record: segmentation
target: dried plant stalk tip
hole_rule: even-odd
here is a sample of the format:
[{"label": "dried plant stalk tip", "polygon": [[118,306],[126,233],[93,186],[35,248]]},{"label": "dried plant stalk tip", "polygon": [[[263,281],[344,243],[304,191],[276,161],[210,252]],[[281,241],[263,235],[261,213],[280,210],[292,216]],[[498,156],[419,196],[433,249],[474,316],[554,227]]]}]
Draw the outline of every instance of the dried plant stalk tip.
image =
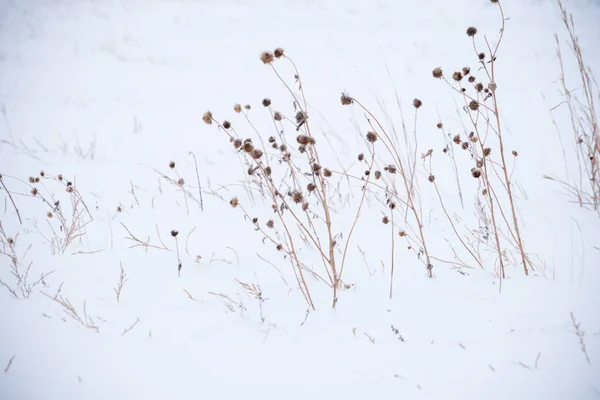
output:
[{"label": "dried plant stalk tip", "polygon": [[367,141],[371,143],[373,143],[377,141],[378,137],[376,133],[372,131],[369,131],[366,136]]},{"label": "dried plant stalk tip", "polygon": [[282,114],[279,112],[275,112],[273,116],[274,120],[279,121],[283,120],[282,119]]},{"label": "dried plant stalk tip", "polygon": [[469,108],[473,111],[477,111],[479,108],[479,102],[475,101],[477,100],[472,100],[469,104]]},{"label": "dried plant stalk tip", "polygon": [[413,101],[413,106],[418,109],[419,108],[422,106],[422,101],[420,99],[416,99],[416,97]]},{"label": "dried plant stalk tip", "polygon": [[463,67],[462,70],[463,75],[467,76],[468,75],[470,74],[470,67]]},{"label": "dried plant stalk tip", "polygon": [[385,215],[382,219],[382,223],[387,224],[389,223],[389,218],[386,216]]},{"label": "dried plant stalk tip", "polygon": [[170,232],[172,237],[175,237],[180,233],[176,230],[171,230],[171,232]]},{"label": "dried plant stalk tip", "polygon": [[274,54],[268,51],[265,51],[260,54],[260,60],[265,64],[269,64],[273,62],[274,60]]},{"label": "dried plant stalk tip", "polygon": [[324,169],[324,176],[326,177],[330,177],[332,176],[332,172],[328,169],[326,169],[328,168]]},{"label": "dried plant stalk tip", "polygon": [[442,129],[443,128],[443,124],[440,122],[441,123],[437,123],[437,125],[436,125],[438,129]]},{"label": "dried plant stalk tip", "polygon": [[433,175],[429,175],[428,180],[430,182],[434,182],[435,180],[435,176]]},{"label": "dried plant stalk tip", "polygon": [[479,178],[481,176],[482,172],[480,168],[472,168],[471,171],[473,177],[475,178]]},{"label": "dried plant stalk tip", "polygon": [[463,78],[462,72],[458,71],[455,71],[452,76],[455,81],[461,81]]},{"label": "dried plant stalk tip", "polygon": [[480,60],[484,60],[486,56],[485,53],[482,52],[478,54],[479,61]]},{"label": "dried plant stalk tip", "polygon": [[469,27],[466,32],[469,37],[472,37],[476,35],[477,31],[478,30],[474,27]]},{"label": "dried plant stalk tip", "polygon": [[437,67],[433,69],[432,74],[434,78],[442,78],[443,74],[443,72],[441,68],[439,67]]},{"label": "dried plant stalk tip", "polygon": [[364,159],[364,153],[360,153],[358,156],[358,160],[361,161],[365,160]]},{"label": "dried plant stalk tip", "polygon": [[519,155],[517,151],[515,150],[512,151],[513,156],[515,156],[515,157]]},{"label": "dried plant stalk tip", "polygon": [[349,96],[343,93],[342,93],[341,97],[341,101],[342,105],[350,105],[352,104],[354,100]]},{"label": "dried plant stalk tip", "polygon": [[240,113],[242,110],[242,108],[240,104],[235,104],[234,106],[234,110],[236,113]]},{"label": "dried plant stalk tip", "polygon": [[231,123],[229,121],[225,120],[222,125],[224,125],[222,126],[226,129],[230,129],[231,127]]},{"label": "dried plant stalk tip", "polygon": [[184,185],[185,182],[183,178],[178,178],[180,179],[176,182],[181,186]]},{"label": "dried plant stalk tip", "polygon": [[268,98],[264,98],[262,101],[262,105],[265,107],[267,107],[271,105],[271,100]]},{"label": "dried plant stalk tip", "polygon": [[204,113],[202,118],[205,123],[208,124],[212,124],[213,117],[211,112],[209,111],[208,111]]},{"label": "dried plant stalk tip", "polygon": [[267,227],[271,229],[274,228],[274,221],[272,220],[268,220],[266,224]]},{"label": "dried plant stalk tip", "polygon": [[230,205],[234,208],[235,208],[239,205],[239,201],[237,197],[235,197],[230,200]]},{"label": "dried plant stalk tip", "polygon": [[176,165],[174,161],[171,161],[169,164],[169,168],[174,169]]},{"label": "dried plant stalk tip", "polygon": [[280,57],[284,56],[284,49],[280,47],[279,47],[274,50],[274,56],[277,58],[282,58]]}]

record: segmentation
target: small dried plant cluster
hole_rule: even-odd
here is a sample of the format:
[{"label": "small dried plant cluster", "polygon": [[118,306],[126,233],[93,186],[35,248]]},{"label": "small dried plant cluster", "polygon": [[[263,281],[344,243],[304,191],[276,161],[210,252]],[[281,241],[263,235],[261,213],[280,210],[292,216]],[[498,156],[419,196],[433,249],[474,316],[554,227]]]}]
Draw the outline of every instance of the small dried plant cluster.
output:
[{"label": "small dried plant cluster", "polygon": [[[167,164],[172,174],[166,174],[156,170],[155,171],[160,177],[171,185],[176,188],[177,191],[181,192],[188,215],[189,213],[189,199],[204,211],[204,204],[202,194],[202,189],[198,171],[196,158],[193,152],[188,153],[193,156],[196,172],[196,178],[197,188],[194,188],[193,184],[191,184],[184,179],[179,172],[175,161],[171,161]],[[159,186],[159,189],[162,194],[162,190]],[[196,189],[199,193],[195,193]]]},{"label": "small dried plant cluster", "polygon": [[[11,200],[21,222],[21,218],[14,198],[17,196],[33,198],[41,202],[46,210],[43,216],[45,223],[41,227],[37,218],[32,218],[32,225],[41,236],[50,244],[52,254],[63,254],[76,239],[82,239],[87,233],[86,226],[93,221],[93,217],[88,208],[81,194],[77,189],[75,181],[68,180],[61,174],[52,176],[42,171],[38,175],[28,177],[27,181],[5,175],[1,178],[3,186]],[[5,183],[7,177],[27,187],[29,192],[21,192],[10,190]]]},{"label": "small dried plant cluster", "polygon": [[[31,278],[30,273],[33,262],[25,263],[25,259],[32,245],[27,248],[22,256],[18,256],[17,248],[19,236],[18,234],[13,237],[8,237],[0,221],[0,255],[7,257],[10,261],[9,266],[10,275],[12,276],[13,284],[9,283],[0,276],[0,285],[7,289],[15,298],[29,298],[34,290],[38,285],[47,286],[45,280],[53,271],[45,273],[41,273],[38,278]],[[0,271],[3,275],[5,271]]]},{"label": "small dried plant cluster", "polygon": [[[508,254],[517,254],[515,264],[520,264],[526,276],[532,268],[532,264],[525,250],[516,204],[517,197],[512,177],[519,152],[506,148],[504,137],[496,76],[497,55],[504,36],[506,19],[500,1],[491,1],[497,5],[501,20],[501,29],[495,45],[491,45],[486,35],[479,41],[480,35],[476,27],[467,27],[466,34],[471,41],[477,65],[476,70],[466,65],[447,76],[440,67],[434,68],[432,72],[433,77],[442,81],[461,97],[466,118],[471,129],[469,133],[463,135],[457,134],[451,137],[452,143],[444,149],[444,153],[449,153],[452,157],[463,152],[471,161],[470,175],[477,181],[479,195],[475,202],[483,225],[489,228],[480,232],[480,241],[487,242],[491,233],[491,246],[496,254],[496,273],[501,278],[505,278],[505,266],[511,260]],[[462,245],[479,265],[483,267],[482,258],[476,246],[461,237],[445,209],[442,197],[438,195],[446,215]],[[460,151],[449,151],[450,146],[457,146]],[[443,125],[440,121],[438,128],[443,129]]]},{"label": "small dried plant cluster", "polygon": [[558,35],[555,34],[557,53],[561,71],[560,80],[564,93],[565,101],[552,109],[555,110],[565,104],[568,108],[573,137],[572,138],[577,159],[577,171],[573,177],[567,167],[567,176],[565,180],[549,176],[544,178],[558,182],[576,199],[580,207],[595,210],[600,216],[600,136],[598,102],[600,102],[600,90],[589,66],[584,59],[578,37],[575,30],[575,25],[572,15],[568,13],[561,1],[559,0],[558,4],[561,11],[562,19],[568,34],[567,43],[575,58],[579,73],[579,79],[578,90],[569,88],[565,74],[564,61]]},{"label": "small dried plant cluster", "polygon": [[[308,275],[327,284],[333,290],[333,306],[337,301],[337,291],[343,287],[342,275],[348,247],[343,250],[341,261],[336,257],[337,235],[330,202],[332,170],[323,164],[319,152],[319,144],[312,130],[302,80],[293,60],[285,54],[283,49],[278,48],[273,51],[265,51],[260,56],[260,60],[269,67],[287,90],[291,98],[291,112],[279,111],[268,97],[263,99],[262,106],[267,112],[273,126],[273,133],[269,135],[262,133],[256,128],[250,116],[252,105],[235,104],[232,110],[244,118],[247,129],[237,127],[228,120],[219,122],[209,110],[202,116],[205,124],[214,125],[227,136],[233,148],[237,152],[245,167],[244,173],[252,179],[246,187],[248,192],[257,191],[267,200],[273,218],[263,221],[250,214],[250,208],[236,197],[229,202],[232,207],[241,210],[245,217],[263,237],[265,242],[270,242],[276,250],[282,252],[292,265],[300,289],[309,307],[315,308],[306,277]],[[300,243],[315,249],[318,254],[323,268],[318,271],[305,263],[298,253]],[[294,73],[294,88],[282,76],[276,63],[286,61]],[[353,227],[346,240],[352,236]]]}]

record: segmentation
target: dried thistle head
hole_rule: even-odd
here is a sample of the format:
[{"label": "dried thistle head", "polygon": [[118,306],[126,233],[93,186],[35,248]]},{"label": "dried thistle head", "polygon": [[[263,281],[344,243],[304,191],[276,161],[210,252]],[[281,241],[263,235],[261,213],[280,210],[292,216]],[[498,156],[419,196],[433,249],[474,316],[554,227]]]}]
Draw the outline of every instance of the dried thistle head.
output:
[{"label": "dried thistle head", "polygon": [[475,85],[475,89],[477,92],[481,92],[484,88],[482,83],[480,82]]},{"label": "dried thistle head", "polygon": [[287,145],[283,144],[282,143],[279,147],[279,149],[282,153],[283,152],[287,151]]},{"label": "dried thistle head", "polygon": [[273,116],[274,120],[279,121],[283,120],[282,119],[282,114],[279,112],[275,112]]},{"label": "dried thistle head", "polygon": [[33,183],[31,184],[35,183],[35,178],[33,177],[29,177],[29,183]]},{"label": "dried thistle head", "polygon": [[305,145],[305,146],[311,143],[311,137],[307,135],[301,134],[303,135],[298,135],[296,139],[298,143],[302,144],[300,145]]},{"label": "dried thistle head", "polygon": [[40,182],[40,178],[39,177],[35,177],[35,183],[39,183]]},{"label": "dried thistle head", "polygon": [[236,113],[240,113],[242,110],[242,106],[238,103],[237,102],[234,106],[234,110]]},{"label": "dried thistle head", "polygon": [[252,158],[256,160],[260,159],[263,155],[263,151],[259,149],[254,149],[250,154]]},{"label": "dried thistle head", "polygon": [[263,51],[260,55],[260,60],[265,64],[269,64],[273,62],[274,60],[274,54],[269,51]]},{"label": "dried thistle head", "polygon": [[321,170],[321,168],[320,164],[316,163],[315,162],[312,166],[314,172],[317,173]]},{"label": "dried thistle head", "polygon": [[330,177],[332,176],[332,172],[329,169],[325,168],[324,171],[323,175],[326,177]]},{"label": "dried thistle head", "polygon": [[366,136],[367,141],[371,143],[375,143],[377,141],[378,137],[376,133],[372,131],[369,131]]},{"label": "dried thistle head", "polygon": [[351,97],[343,93],[342,92],[341,99],[340,98],[342,105],[351,105],[354,101]]},{"label": "dried thistle head", "polygon": [[291,153],[287,152],[286,151],[283,155],[283,161],[286,162],[290,161],[291,157]]},{"label": "dried thistle head", "polygon": [[435,180],[435,176],[431,174],[430,174],[428,178],[428,181],[433,183]]},{"label": "dried thistle head", "polygon": [[302,111],[298,111],[295,117],[297,124],[305,123],[308,118],[308,116],[306,112]]},{"label": "dried thistle head", "polygon": [[439,67],[437,67],[433,69],[432,74],[434,78],[438,78],[438,79],[442,78],[443,74],[443,72],[441,68]]},{"label": "dried thistle head", "polygon": [[478,58],[481,62],[482,61],[484,60],[486,56],[485,53],[482,52],[478,54]]},{"label": "dried thistle head", "polygon": [[174,161],[170,161],[169,166],[170,169],[174,169],[176,165]]},{"label": "dried thistle head", "polygon": [[38,193],[38,189],[36,188],[32,188],[31,190],[31,194],[34,196],[36,196]]},{"label": "dried thistle head", "polygon": [[300,145],[298,149],[300,153],[304,154],[306,151],[306,145]]},{"label": "dried thistle head", "polygon": [[485,157],[489,156],[489,155],[491,152],[491,148],[484,148],[483,151],[483,156]]},{"label": "dried thistle head", "polygon": [[276,244],[278,245],[276,247],[277,251],[281,251],[283,248],[284,247],[280,244]]},{"label": "dried thistle head", "polygon": [[273,53],[276,58],[280,58],[284,56],[284,49],[280,47],[279,47],[275,49]]},{"label": "dried thistle head", "polygon": [[495,92],[497,88],[497,84],[494,82],[490,82],[488,85],[488,89],[493,92]]},{"label": "dried thistle head", "polygon": [[267,107],[271,105],[271,100],[268,98],[264,98],[262,101],[262,105],[265,107]]},{"label": "dried thistle head", "polygon": [[471,100],[469,104],[469,108],[473,111],[477,111],[479,108],[479,102],[475,100]]},{"label": "dried thistle head", "polygon": [[395,165],[391,164],[384,168],[384,170],[391,174],[395,174],[397,171],[397,169]]},{"label": "dried thistle head", "polygon": [[458,82],[462,80],[463,78],[462,72],[458,71],[457,71],[453,73],[452,78],[456,81]]},{"label": "dried thistle head", "polygon": [[463,75],[466,76],[470,74],[470,67],[463,67],[462,70]]},{"label": "dried thistle head", "polygon": [[471,171],[472,176],[475,178],[479,178],[482,174],[482,170],[479,168],[472,168]]},{"label": "dried thistle head", "polygon": [[230,200],[230,205],[234,208],[235,208],[239,205],[239,201],[237,197],[235,197]]},{"label": "dried thistle head", "polygon": [[413,101],[413,106],[417,109],[421,107],[422,105],[422,101],[419,99],[415,98]]},{"label": "dried thistle head", "polygon": [[58,180],[61,181],[63,180],[63,175],[61,174],[60,173],[57,177]]},{"label": "dried thistle head", "polygon": [[380,179],[382,175],[381,172],[382,171],[377,171],[379,170],[375,171],[374,175],[375,177],[375,179]]},{"label": "dried thistle head", "polygon": [[360,153],[358,156],[358,160],[361,161],[365,160],[364,159],[364,153]]},{"label": "dried thistle head", "polygon": [[318,187],[313,183],[312,182],[307,185],[307,190],[310,192],[312,192]]},{"label": "dried thistle head", "polygon": [[453,142],[457,144],[460,144],[461,142],[460,134],[459,136],[458,134],[453,137]]},{"label": "dried thistle head", "polygon": [[301,192],[298,190],[294,190],[291,195],[293,201],[298,204],[303,202],[304,198],[302,192]]},{"label": "dried thistle head", "polygon": [[183,178],[179,178],[177,182],[179,184],[177,185],[183,186],[185,182]]},{"label": "dried thistle head", "polygon": [[267,227],[271,229],[274,228],[274,221],[271,219],[272,220],[268,220],[266,224]]},{"label": "dried thistle head", "polygon": [[443,124],[440,122],[438,123],[436,124],[438,125],[436,125],[438,129],[442,129],[443,128]]},{"label": "dried thistle head", "polygon": [[250,104],[246,104],[244,107],[244,109],[249,110],[252,108]]},{"label": "dried thistle head", "polygon": [[466,32],[469,37],[472,37],[476,35],[477,31],[478,30],[474,27],[469,27]]},{"label": "dried thistle head", "polygon": [[222,124],[222,126],[226,129],[230,129],[231,127],[231,122],[227,120],[225,120]]},{"label": "dried thistle head", "polygon": [[513,156],[517,157],[519,155],[517,151],[515,150],[513,150],[512,153]]},{"label": "dried thistle head", "polygon": [[390,220],[389,220],[388,216],[384,216],[382,219],[382,223],[387,224],[388,224]]},{"label": "dried thistle head", "polygon": [[476,143],[478,141],[478,137],[475,135],[473,135],[469,137],[469,139],[471,142]]},{"label": "dried thistle head", "polygon": [[466,141],[462,143],[461,146],[461,147],[463,150],[467,150],[469,147],[469,143],[470,142]]},{"label": "dried thistle head", "polygon": [[274,136],[270,136],[268,139],[269,144],[270,143],[274,143],[276,142],[276,138]]},{"label": "dried thistle head", "polygon": [[474,83],[476,79],[475,77],[471,75],[470,77],[469,75],[468,82],[470,83]]},{"label": "dried thistle head", "polygon": [[47,212],[47,216],[48,218],[52,218],[53,217],[53,213],[51,212]]},{"label": "dried thistle head", "polygon": [[178,237],[176,236],[180,233],[176,230],[171,230],[171,232],[170,232],[172,237]]},{"label": "dried thistle head", "polygon": [[251,153],[254,149],[254,147],[251,141],[245,141],[243,145],[243,150],[248,153]]},{"label": "dried thistle head", "polygon": [[210,111],[206,111],[203,115],[202,120],[207,124],[212,124],[213,117],[211,112]]},{"label": "dried thistle head", "polygon": [[234,148],[239,149],[242,145],[242,140],[238,138],[233,141]]}]

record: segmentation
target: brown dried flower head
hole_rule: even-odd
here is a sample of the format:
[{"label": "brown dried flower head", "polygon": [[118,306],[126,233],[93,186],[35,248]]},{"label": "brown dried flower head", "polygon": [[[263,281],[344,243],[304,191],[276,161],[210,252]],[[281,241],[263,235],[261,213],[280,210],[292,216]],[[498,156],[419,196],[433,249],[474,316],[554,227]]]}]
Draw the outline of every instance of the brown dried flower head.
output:
[{"label": "brown dried flower head", "polygon": [[262,156],[263,155],[263,151],[259,149],[254,149],[251,153],[251,157],[256,160],[260,159]]},{"label": "brown dried flower head", "polygon": [[253,223],[256,224],[258,223],[258,218],[256,217],[255,216],[252,220]]},{"label": "brown dried flower head", "polygon": [[307,145],[311,143],[311,137],[307,135],[301,134],[303,135],[298,135],[296,139],[298,143],[299,143],[302,145]]},{"label": "brown dried flower head", "polygon": [[380,179],[382,175],[381,172],[382,171],[375,171],[374,175],[376,179]]},{"label": "brown dried flower head", "polygon": [[268,167],[265,167],[265,173],[268,177],[269,176],[272,174],[272,168],[270,166],[266,166]]},{"label": "brown dried flower head", "polygon": [[479,168],[472,168],[471,171],[473,177],[475,178],[479,178],[481,176],[482,172],[483,171]]},{"label": "brown dried flower head", "polygon": [[236,149],[239,149],[242,145],[242,140],[238,138],[234,140],[233,144]]},{"label": "brown dried flower head", "polygon": [[271,100],[268,98],[264,98],[262,101],[262,105],[265,107],[267,107],[271,105]]},{"label": "brown dried flower head", "polygon": [[479,102],[475,101],[477,100],[472,100],[469,104],[469,108],[473,111],[477,111],[479,108]]},{"label": "brown dried flower head", "polygon": [[400,237],[404,237],[406,234],[406,232],[402,230],[401,229],[398,233]]},{"label": "brown dried flower head", "polygon": [[277,244],[276,248],[279,252],[280,251],[283,249],[283,246],[280,244]]},{"label": "brown dried flower head", "polygon": [[463,150],[467,150],[469,147],[469,142],[466,141],[462,143],[461,146],[461,147]]},{"label": "brown dried flower head", "polygon": [[462,70],[463,75],[467,76],[468,75],[470,74],[470,67],[463,67]]},{"label": "brown dried flower head", "polygon": [[239,205],[239,201],[237,197],[235,197],[230,200],[230,205],[234,208],[235,208]]},{"label": "brown dried flower head", "polygon": [[478,56],[479,60],[483,61],[485,58],[486,57],[485,53],[482,52],[478,54]]},{"label": "brown dried flower head", "polygon": [[14,239],[12,237],[8,237],[7,239],[7,243],[10,245],[13,245],[14,243]]},{"label": "brown dried flower head", "polygon": [[488,85],[488,89],[493,92],[495,92],[497,88],[497,84],[494,82],[490,82]]},{"label": "brown dried flower head", "polygon": [[466,32],[469,37],[472,37],[476,35],[477,31],[478,30],[474,27],[469,27]]},{"label": "brown dried flower head", "polygon": [[485,157],[489,156],[489,155],[491,152],[491,148],[484,148],[483,151],[483,156]]},{"label": "brown dried flower head", "polygon": [[122,207],[120,206],[117,207],[117,211],[118,213],[122,212]]},{"label": "brown dried flower head", "polygon": [[461,142],[460,134],[459,136],[458,134],[453,137],[453,142],[457,144],[460,144]]},{"label": "brown dried flower head", "polygon": [[321,166],[317,163],[314,163],[312,167],[313,167],[313,171],[317,173],[321,170]]},{"label": "brown dried flower head", "polygon": [[517,157],[519,155],[517,151],[515,150],[512,151],[513,156]]},{"label": "brown dried flower head", "polygon": [[442,129],[443,128],[443,124],[440,122],[438,123],[436,124],[438,125],[436,125],[438,129]]},{"label": "brown dried flower head", "polygon": [[309,204],[306,202],[305,201],[302,205],[302,209],[303,211],[307,211],[309,207]]},{"label": "brown dried flower head", "polygon": [[330,177],[332,176],[332,172],[329,169],[325,168],[324,170],[324,174],[322,174],[326,177]]},{"label": "brown dried flower head", "polygon": [[292,192],[291,196],[293,201],[298,204],[303,202],[304,199],[303,196],[302,192],[296,190]]},{"label": "brown dried flower head", "polygon": [[350,105],[352,104],[354,100],[349,96],[343,93],[342,93],[341,97],[341,101],[342,105]]},{"label": "brown dried flower head", "polygon": [[389,223],[389,218],[386,216],[385,215],[382,219],[382,223],[387,224]]},{"label": "brown dried flower head", "polygon": [[242,107],[239,103],[234,105],[234,110],[236,113],[240,113],[242,111]]},{"label": "brown dried flower head", "polygon": [[180,186],[184,185],[184,183],[185,183],[183,178],[179,178],[177,182]]},{"label": "brown dried flower head", "polygon": [[435,176],[433,175],[429,175],[428,180],[430,182],[434,182],[435,180]]},{"label": "brown dried flower head", "polygon": [[419,108],[422,106],[422,101],[420,99],[416,99],[416,97],[413,101],[413,106],[418,109]]},{"label": "brown dried flower head", "polygon": [[174,169],[176,165],[174,161],[171,161],[169,164],[169,168],[172,169]]},{"label": "brown dried flower head", "polygon": [[247,171],[247,172],[249,176],[253,176],[254,175],[256,171],[256,167],[249,167]]},{"label": "brown dried flower head", "polygon": [[279,150],[282,152],[288,151],[287,150],[287,145],[283,144],[279,146]]},{"label": "brown dried flower head", "polygon": [[260,56],[261,61],[265,64],[269,64],[273,62],[274,60],[274,54],[268,51],[265,51],[261,53]]},{"label": "brown dried flower head", "polygon": [[274,136],[270,136],[268,139],[269,144],[270,143],[274,143],[276,142],[276,138]]},{"label": "brown dried flower head", "polygon": [[60,173],[57,177],[58,180],[61,181],[63,180],[63,175],[61,174]]},{"label": "brown dried flower head", "polygon": [[175,237],[180,233],[176,230],[171,230],[171,232],[170,232],[172,237]]},{"label": "brown dried flower head", "polygon": [[372,131],[369,131],[366,136],[367,141],[371,143],[373,143],[377,141],[378,137],[376,133]]},{"label": "brown dried flower head", "polygon": [[476,167],[478,168],[482,168],[483,166],[483,160],[479,159],[481,160],[477,160],[476,163]]},{"label": "brown dried flower head", "polygon": [[36,188],[32,188],[31,190],[31,194],[34,196],[36,196],[38,193],[38,189]]},{"label": "brown dried flower head", "polygon": [[213,117],[211,112],[209,111],[208,111],[204,113],[202,118],[205,123],[208,124],[212,124]]},{"label": "brown dried flower head", "polygon": [[313,183],[312,182],[307,185],[307,189],[309,192],[313,192],[316,188],[317,186]]},{"label": "brown dried flower head", "polygon": [[247,110],[250,110],[252,108],[250,104],[247,104],[243,107]]},{"label": "brown dried flower head", "polygon": [[267,227],[271,229],[274,228],[274,221],[272,220],[268,220],[266,224]]},{"label": "brown dried flower head", "polygon": [[31,184],[35,183],[35,178],[33,177],[29,177],[29,179],[28,179],[30,183],[33,183]]},{"label": "brown dried flower head", "polygon": [[52,212],[47,212],[47,216],[48,218],[52,218],[53,216]]},{"label": "brown dried flower head", "polygon": [[360,153],[358,156],[358,160],[361,161],[365,160],[364,159],[364,153]]},{"label": "brown dried flower head", "polygon": [[251,153],[254,149],[254,147],[252,143],[248,141],[246,141],[243,145],[243,150],[248,153]]},{"label": "brown dried flower head", "polygon": [[384,170],[391,174],[395,174],[397,171],[397,167],[391,164],[384,168]]},{"label": "brown dried flower head", "polygon": [[274,50],[274,56],[277,58],[282,58],[280,57],[284,56],[284,49],[280,47],[279,47]]},{"label": "brown dried flower head", "polygon": [[458,71],[455,71],[452,76],[455,81],[461,81],[463,78],[462,72]]},{"label": "brown dried flower head", "polygon": [[39,177],[35,177],[35,182],[38,183],[40,182],[40,178]]},{"label": "brown dried flower head", "polygon": [[275,112],[273,116],[274,120],[279,121],[283,120],[282,119],[282,114],[279,112]]},{"label": "brown dried flower head", "polygon": [[433,69],[432,74],[434,78],[442,78],[443,74],[443,72],[441,68],[439,67],[437,67]]},{"label": "brown dried flower head", "polygon": [[478,83],[475,85],[475,89],[477,92],[481,92],[484,88],[482,83]]},{"label": "brown dried flower head", "polygon": [[225,129],[230,129],[231,127],[231,122],[227,120],[225,120],[222,124]]},{"label": "brown dried flower head", "polygon": [[283,161],[286,162],[290,161],[291,157],[291,153],[287,152],[286,151],[283,155]]},{"label": "brown dried flower head", "polygon": [[470,83],[471,83],[475,82],[476,78],[474,76],[469,76],[468,81]]},{"label": "brown dried flower head", "polygon": [[366,175],[364,176],[369,176],[370,174],[370,170],[365,170],[364,174]]}]

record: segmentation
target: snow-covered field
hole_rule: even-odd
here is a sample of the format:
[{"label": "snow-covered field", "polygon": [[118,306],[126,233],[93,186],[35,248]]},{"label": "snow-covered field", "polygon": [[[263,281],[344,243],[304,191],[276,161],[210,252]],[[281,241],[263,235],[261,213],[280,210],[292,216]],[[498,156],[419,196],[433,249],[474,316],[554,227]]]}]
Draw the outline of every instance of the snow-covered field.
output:
[{"label": "snow-covered field", "polygon": [[[526,277],[512,231],[504,225],[501,248],[506,277],[500,280],[500,265],[481,181],[472,177],[474,159],[451,140],[456,133],[466,140],[474,114],[493,142],[483,105],[477,112],[464,108],[463,97],[431,72],[439,66],[451,84],[453,71],[466,67],[488,86],[472,44],[496,46],[502,22],[498,4],[485,0],[364,1],[64,0],[0,1],[0,291],[0,399],[153,399],[232,398],[585,399],[600,398],[600,215],[590,207],[581,207],[562,185],[544,175],[587,186],[587,175],[580,179],[573,129],[562,82],[554,32],[559,36],[567,86],[582,97],[582,85],[559,6],[551,0],[504,1],[505,28],[494,66],[501,125],[520,229],[530,265]],[[270,149],[267,137],[290,146],[304,188],[311,178],[295,138],[310,126],[322,165],[335,173],[326,182],[338,269],[349,241],[335,309],[327,272],[312,239],[292,220],[287,237],[266,189],[255,184],[264,170],[247,175],[249,159],[238,155],[220,124],[231,121],[233,137],[250,138],[273,168],[277,187],[285,193],[292,178],[279,150]],[[587,65],[600,72],[600,7],[596,1],[564,1],[573,18]],[[388,131],[398,135],[397,148],[414,172],[412,195],[427,244],[427,256],[401,179],[382,170],[395,159],[382,148],[383,128],[356,104],[341,105],[342,91],[363,103]],[[319,190],[304,193],[315,232],[328,244]],[[258,56],[280,45],[297,66],[303,87],[300,92],[292,64],[283,57],[272,62],[288,88]],[[272,112],[279,111],[292,120],[296,112],[288,86],[303,108],[306,95],[308,120],[297,133],[292,121],[273,121]],[[382,181],[370,179],[355,229],[351,230],[363,197],[364,173],[372,159],[370,149],[377,149],[375,169],[383,171]],[[292,239],[307,285],[301,290],[290,257]],[[290,199],[286,219],[295,210],[307,227],[310,221]],[[386,203],[385,188],[398,194],[394,211]],[[510,223],[510,209],[505,193],[497,196]],[[376,131],[380,139],[373,147],[365,139],[366,131]],[[491,159],[499,166],[499,147],[492,146]],[[479,29],[473,39],[464,33],[470,25]],[[209,125],[202,120],[209,109],[215,121]],[[253,107],[236,114],[234,103]],[[265,227],[268,219],[276,220],[273,231]],[[417,111],[412,105],[415,97],[423,102]],[[305,300],[308,287],[315,310]],[[431,255],[432,279],[425,267]],[[501,190],[500,175],[491,178]]]}]

